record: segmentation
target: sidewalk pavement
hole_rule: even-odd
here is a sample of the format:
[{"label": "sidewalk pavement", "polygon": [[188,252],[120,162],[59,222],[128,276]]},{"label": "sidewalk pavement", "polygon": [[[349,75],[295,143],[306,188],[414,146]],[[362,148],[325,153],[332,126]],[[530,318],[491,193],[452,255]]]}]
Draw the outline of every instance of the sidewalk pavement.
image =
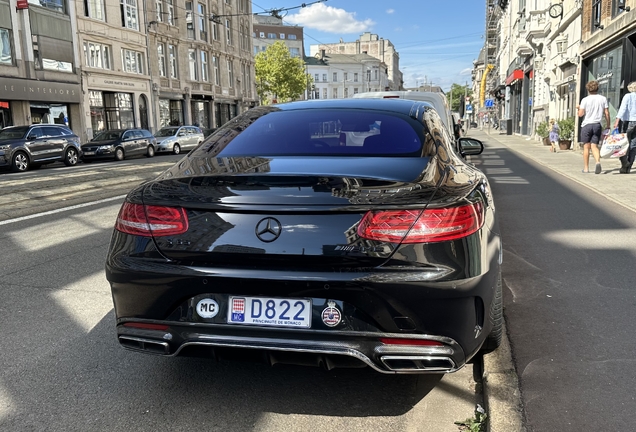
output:
[{"label": "sidewalk pavement", "polygon": [[550,146],[545,146],[542,142],[516,135],[510,135],[500,134],[498,130],[491,129],[489,134],[478,129],[468,129],[466,136],[475,138],[486,142],[497,142],[515,152],[532,159],[536,162],[583,185],[588,187],[611,200],[632,210],[636,210],[636,171],[626,175],[619,173],[620,163],[618,158],[601,159],[602,170],[600,175],[594,174],[595,164],[594,158],[590,154],[589,163],[590,173],[583,173],[583,156],[578,143],[572,143],[573,150],[560,151],[556,153],[550,152]]},{"label": "sidewalk pavement", "polygon": [[[466,136],[478,139],[486,143],[496,143],[503,146],[583,185],[625,207],[636,211],[636,172],[627,175],[619,173],[620,162],[617,158],[601,159],[602,170],[600,175],[594,174],[595,162],[590,154],[590,173],[582,173],[583,161],[582,150],[577,142],[572,144],[573,149],[551,153],[549,147],[538,141],[521,136],[500,134],[498,130],[483,131],[476,129],[468,129]],[[489,432],[501,432],[524,431],[522,405],[519,384],[512,357],[506,331],[504,331],[504,339],[500,348],[494,352],[483,357],[482,377],[484,401],[488,414]]]}]

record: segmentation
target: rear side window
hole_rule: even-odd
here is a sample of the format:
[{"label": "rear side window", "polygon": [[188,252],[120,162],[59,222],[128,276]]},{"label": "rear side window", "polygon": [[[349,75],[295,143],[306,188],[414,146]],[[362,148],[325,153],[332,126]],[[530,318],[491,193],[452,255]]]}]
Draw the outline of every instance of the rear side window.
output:
[{"label": "rear side window", "polygon": [[53,127],[44,127],[44,134],[47,136],[54,137],[63,136],[63,134],[61,128]]},{"label": "rear side window", "polygon": [[422,142],[409,118],[389,113],[369,110],[311,109],[313,110],[283,111],[272,112],[257,119],[239,134],[229,141],[220,139],[218,145],[225,145],[218,155],[223,157],[228,156],[320,155],[393,156],[421,156]]}]

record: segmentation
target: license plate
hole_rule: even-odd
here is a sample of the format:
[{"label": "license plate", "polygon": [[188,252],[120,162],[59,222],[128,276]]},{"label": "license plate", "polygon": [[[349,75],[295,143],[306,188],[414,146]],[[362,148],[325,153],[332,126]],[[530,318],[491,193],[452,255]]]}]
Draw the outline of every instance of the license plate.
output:
[{"label": "license plate", "polygon": [[84,155],[95,155],[96,152],[92,151],[88,151],[84,152]]},{"label": "license plate", "polygon": [[307,328],[311,328],[311,301],[307,299],[292,299],[257,297],[230,297],[229,302],[227,322],[231,324],[240,324],[264,326]]}]

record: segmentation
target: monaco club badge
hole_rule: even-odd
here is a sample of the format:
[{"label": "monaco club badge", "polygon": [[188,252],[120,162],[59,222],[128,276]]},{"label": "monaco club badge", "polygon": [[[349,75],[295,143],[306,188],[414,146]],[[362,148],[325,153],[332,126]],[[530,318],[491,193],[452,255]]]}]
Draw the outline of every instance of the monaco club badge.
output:
[{"label": "monaco club badge", "polygon": [[330,327],[334,327],[338,325],[341,321],[341,313],[337,307],[335,301],[329,301],[327,306],[322,312],[322,320],[324,324]]}]

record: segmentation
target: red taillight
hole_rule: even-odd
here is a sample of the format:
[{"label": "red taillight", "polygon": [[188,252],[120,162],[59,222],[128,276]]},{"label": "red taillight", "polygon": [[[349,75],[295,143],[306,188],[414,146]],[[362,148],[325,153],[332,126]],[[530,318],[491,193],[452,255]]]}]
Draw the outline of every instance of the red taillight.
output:
[{"label": "red taillight", "polygon": [[453,240],[465,237],[480,229],[484,219],[482,203],[475,203],[458,207],[422,210],[399,210],[373,211],[366,213],[358,227],[358,234],[361,238],[386,242],[411,244],[416,243],[429,243]]},{"label": "red taillight", "polygon": [[402,345],[423,346],[444,346],[441,342],[429,340],[415,339],[390,338],[389,338],[380,338],[380,342],[381,342],[387,345]]},{"label": "red taillight", "polygon": [[142,329],[155,330],[168,331],[169,327],[168,325],[157,324],[147,323],[130,322],[122,324],[125,325],[123,326],[134,328]]},{"label": "red taillight", "polygon": [[147,206],[125,202],[122,207],[119,214],[115,225],[115,229],[128,234],[151,237],[152,236],[165,236],[181,234],[186,232],[188,228],[188,220],[185,212],[183,208],[178,208],[158,206]]}]

